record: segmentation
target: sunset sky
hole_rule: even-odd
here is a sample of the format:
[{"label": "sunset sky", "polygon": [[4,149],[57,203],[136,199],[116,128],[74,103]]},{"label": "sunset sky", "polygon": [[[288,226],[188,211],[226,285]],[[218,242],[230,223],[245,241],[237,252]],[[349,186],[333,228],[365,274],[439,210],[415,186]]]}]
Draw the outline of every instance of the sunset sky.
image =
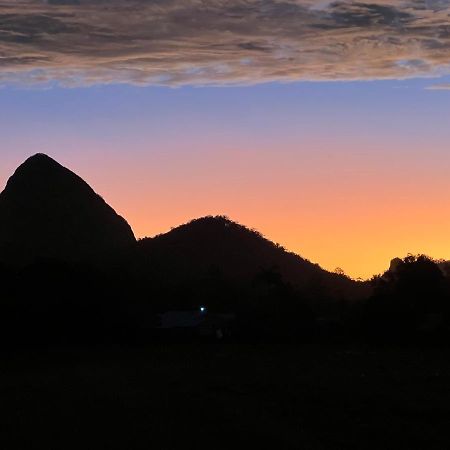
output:
[{"label": "sunset sky", "polygon": [[151,0],[124,1],[29,0],[0,2],[0,183],[3,187],[11,173],[26,157],[38,152],[46,153],[81,176],[129,221],[138,237],[155,235],[194,218],[210,214],[224,214],[330,270],[340,267],[351,276],[367,278],[386,269],[391,258],[417,252],[450,260],[450,2],[442,0],[377,1],[372,2],[288,0],[211,1]]}]

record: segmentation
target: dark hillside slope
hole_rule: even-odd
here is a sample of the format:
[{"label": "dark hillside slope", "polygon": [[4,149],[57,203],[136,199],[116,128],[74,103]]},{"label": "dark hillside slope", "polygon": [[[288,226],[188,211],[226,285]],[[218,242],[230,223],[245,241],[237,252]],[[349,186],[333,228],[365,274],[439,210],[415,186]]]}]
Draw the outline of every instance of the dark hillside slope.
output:
[{"label": "dark hillside slope", "polygon": [[293,253],[289,252],[265,238],[259,233],[234,222],[223,216],[210,216],[197,219],[173,229],[168,233],[141,240],[138,244],[141,256],[145,258],[145,267],[169,283],[182,283],[191,279],[204,279],[214,275],[236,282],[252,282],[262,271],[267,270],[278,272],[284,281],[301,290],[306,297],[317,299],[323,298],[332,299],[353,299],[367,295],[367,285],[352,280],[345,276],[325,271],[319,266]]},{"label": "dark hillside slope", "polygon": [[46,155],[37,154],[23,163],[9,180],[4,191],[0,195],[0,258],[3,262],[21,265],[25,265],[41,258],[54,258],[69,261],[78,261],[102,259],[107,258],[116,252],[124,250],[135,244],[134,234],[126,221],[120,216],[78,176]]}]

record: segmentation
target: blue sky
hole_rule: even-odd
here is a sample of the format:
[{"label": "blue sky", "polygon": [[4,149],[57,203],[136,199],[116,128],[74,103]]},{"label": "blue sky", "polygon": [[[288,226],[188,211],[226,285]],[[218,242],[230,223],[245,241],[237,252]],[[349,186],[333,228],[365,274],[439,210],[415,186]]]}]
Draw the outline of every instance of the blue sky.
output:
[{"label": "blue sky", "polygon": [[[400,81],[273,83],[242,87],[134,87],[127,84],[78,88],[34,88],[6,87],[0,90],[0,125],[2,137],[2,162],[0,176],[3,184],[18,164],[33,153],[45,152],[79,173],[130,221],[138,236],[153,235],[199,215],[222,213],[258,229],[271,238],[330,269],[340,265],[352,274],[366,276],[383,269],[390,258],[409,251],[431,253],[437,257],[450,257],[450,241],[443,238],[450,219],[439,210],[447,200],[450,206],[450,154],[448,150],[450,91],[424,89],[436,80],[415,79]],[[389,232],[396,222],[412,217],[420,223],[416,215],[429,214],[428,225],[405,232]],[[382,252],[370,242],[374,236],[387,242]],[[440,200],[436,204],[429,200],[431,195]]]}]

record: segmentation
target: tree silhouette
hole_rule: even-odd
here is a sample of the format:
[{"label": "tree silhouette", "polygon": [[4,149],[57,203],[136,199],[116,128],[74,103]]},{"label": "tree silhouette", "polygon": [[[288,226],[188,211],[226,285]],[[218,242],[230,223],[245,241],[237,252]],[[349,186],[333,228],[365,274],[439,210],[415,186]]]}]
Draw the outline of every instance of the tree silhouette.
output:
[{"label": "tree silhouette", "polygon": [[448,305],[444,275],[436,262],[425,255],[409,255],[403,259],[397,259],[392,261],[390,269],[384,274],[373,278],[374,294],[368,301],[365,310],[366,324],[371,332],[380,335],[402,337],[417,331],[426,320],[427,316],[431,314],[446,314]]}]

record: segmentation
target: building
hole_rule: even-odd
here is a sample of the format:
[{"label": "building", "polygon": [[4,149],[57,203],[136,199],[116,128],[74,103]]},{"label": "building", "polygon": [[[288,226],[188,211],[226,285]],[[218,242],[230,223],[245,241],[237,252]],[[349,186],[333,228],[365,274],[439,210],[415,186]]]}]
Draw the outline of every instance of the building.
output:
[{"label": "building", "polygon": [[235,314],[231,313],[209,313],[205,307],[201,307],[195,310],[177,310],[167,311],[158,315],[159,320],[159,324],[157,328],[161,333],[171,335],[207,337],[214,338],[219,340],[231,335],[233,323],[235,319]]}]

